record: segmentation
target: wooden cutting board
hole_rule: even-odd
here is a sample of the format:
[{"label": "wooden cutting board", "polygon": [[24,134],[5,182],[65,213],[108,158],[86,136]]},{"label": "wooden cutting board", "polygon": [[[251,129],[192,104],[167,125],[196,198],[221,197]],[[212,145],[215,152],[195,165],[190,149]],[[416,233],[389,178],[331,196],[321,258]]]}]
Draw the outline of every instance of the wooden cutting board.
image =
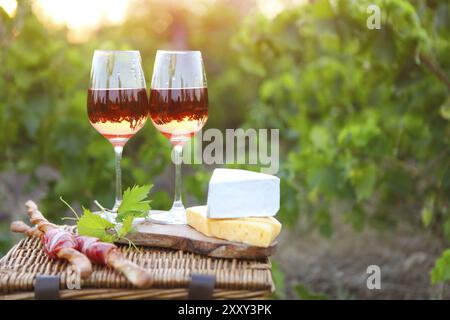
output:
[{"label": "wooden cutting board", "polygon": [[[191,227],[187,225],[170,225],[158,224],[147,221],[144,221],[134,226],[136,231],[127,235],[127,238],[137,245],[167,248],[186,251],[214,257],[227,258],[256,259],[264,258],[274,254],[277,244],[276,240],[267,248],[259,247],[220,239],[206,236]],[[126,244],[126,241],[121,242]]]}]

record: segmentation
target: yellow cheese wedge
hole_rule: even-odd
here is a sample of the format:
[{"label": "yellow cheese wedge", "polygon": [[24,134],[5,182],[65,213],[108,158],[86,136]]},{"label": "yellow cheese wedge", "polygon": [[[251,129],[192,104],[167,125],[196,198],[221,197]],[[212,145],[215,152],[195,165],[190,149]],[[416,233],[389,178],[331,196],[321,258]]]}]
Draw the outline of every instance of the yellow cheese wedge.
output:
[{"label": "yellow cheese wedge", "polygon": [[194,228],[198,231],[208,236],[212,236],[210,229],[209,219],[206,216],[206,206],[199,206],[195,207],[187,208],[186,212],[187,224]]},{"label": "yellow cheese wedge", "polygon": [[187,209],[187,224],[206,235],[232,241],[234,241],[262,247],[268,247],[279,234],[281,231],[281,223],[273,217],[257,217],[214,219],[207,217],[207,206],[195,206]]}]

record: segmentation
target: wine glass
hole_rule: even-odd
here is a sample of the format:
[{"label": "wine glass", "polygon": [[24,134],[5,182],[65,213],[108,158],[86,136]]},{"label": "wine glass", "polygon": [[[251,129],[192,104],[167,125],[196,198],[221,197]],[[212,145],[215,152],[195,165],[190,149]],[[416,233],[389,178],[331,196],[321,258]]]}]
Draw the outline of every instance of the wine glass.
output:
[{"label": "wine glass", "polygon": [[197,51],[172,51],[158,50],[155,61],[150,94],[150,114],[153,124],[162,134],[168,138],[173,147],[172,159],[175,164],[175,184],[174,201],[171,209],[167,211],[152,212],[149,219],[155,222],[165,224],[186,224],[186,215],[181,195],[181,172],[182,150],[183,146],[195,133],[201,129],[207,120],[208,112],[208,105],[207,82],[201,52]]},{"label": "wine glass", "polygon": [[87,108],[89,121],[96,130],[112,143],[115,154],[116,188],[115,202],[111,212],[116,213],[122,201],[121,169],[120,164],[122,156],[123,148],[127,141],[143,127],[148,117],[148,99],[146,91],[146,85],[139,51],[128,51],[96,50],[93,57],[90,81],[90,87],[88,91]]}]

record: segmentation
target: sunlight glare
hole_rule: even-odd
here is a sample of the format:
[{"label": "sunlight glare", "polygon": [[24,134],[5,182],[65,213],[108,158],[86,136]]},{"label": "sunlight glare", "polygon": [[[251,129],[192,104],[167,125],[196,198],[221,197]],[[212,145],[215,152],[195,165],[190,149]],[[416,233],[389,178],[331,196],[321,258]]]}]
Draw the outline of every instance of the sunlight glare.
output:
[{"label": "sunlight glare", "polygon": [[270,19],[271,19],[278,15],[284,8],[284,3],[280,0],[260,0],[256,3],[258,4],[259,11],[265,16]]},{"label": "sunlight glare", "polygon": [[17,6],[17,1],[15,0],[0,0],[0,7],[2,7],[9,16],[12,17],[15,13]]},{"label": "sunlight glare", "polygon": [[95,28],[104,23],[115,24],[122,22],[125,17],[129,0],[67,0],[63,1],[59,0],[36,0],[36,5],[41,14],[52,22],[57,25],[65,25],[70,29],[74,30],[79,29],[84,29]]},{"label": "sunlight glare", "polygon": [[263,15],[269,19],[273,19],[285,9],[291,7],[293,7],[306,4],[308,0],[257,0],[257,5],[258,9]]}]

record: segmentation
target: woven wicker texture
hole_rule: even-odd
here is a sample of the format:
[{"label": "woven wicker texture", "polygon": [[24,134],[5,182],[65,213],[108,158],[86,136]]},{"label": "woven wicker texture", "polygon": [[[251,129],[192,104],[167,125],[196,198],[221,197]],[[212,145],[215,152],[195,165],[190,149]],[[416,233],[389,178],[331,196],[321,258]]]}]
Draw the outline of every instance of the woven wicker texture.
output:
[{"label": "woven wicker texture", "polygon": [[257,298],[270,294],[274,289],[271,273],[270,260],[242,260],[213,258],[185,252],[152,248],[142,248],[138,250],[124,246],[119,247],[127,258],[149,271],[154,280],[152,287],[144,290],[133,289],[132,286],[124,276],[109,268],[94,264],[94,271],[90,277],[81,281],[82,290],[67,290],[67,283],[74,283],[71,278],[76,276],[66,261],[49,259],[43,250],[40,240],[35,238],[25,238],[12,248],[0,261],[0,299],[33,299],[35,277],[40,274],[60,276],[61,297],[75,299],[86,298],[117,299],[164,298],[171,299],[186,298],[191,274],[202,274],[215,275],[216,281],[214,298]]}]

